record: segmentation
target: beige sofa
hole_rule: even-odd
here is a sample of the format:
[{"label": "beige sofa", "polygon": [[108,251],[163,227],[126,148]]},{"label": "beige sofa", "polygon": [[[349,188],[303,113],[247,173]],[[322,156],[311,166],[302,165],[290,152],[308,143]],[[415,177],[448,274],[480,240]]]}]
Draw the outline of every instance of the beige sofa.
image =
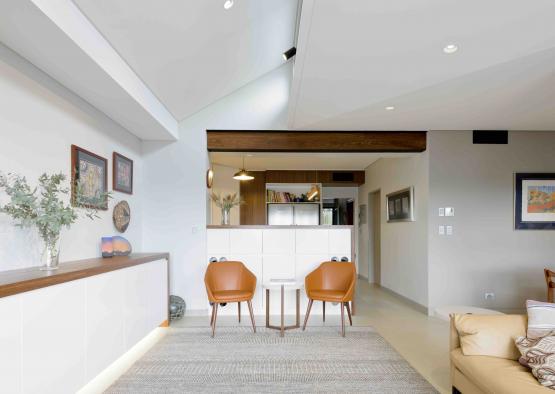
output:
[{"label": "beige sofa", "polygon": [[541,385],[532,374],[529,369],[510,359],[486,356],[464,356],[460,346],[459,335],[455,327],[454,318],[452,315],[451,320],[450,347],[451,373],[451,383],[454,393],[472,394],[485,393],[508,394],[512,393],[519,394],[553,394],[554,391]]}]

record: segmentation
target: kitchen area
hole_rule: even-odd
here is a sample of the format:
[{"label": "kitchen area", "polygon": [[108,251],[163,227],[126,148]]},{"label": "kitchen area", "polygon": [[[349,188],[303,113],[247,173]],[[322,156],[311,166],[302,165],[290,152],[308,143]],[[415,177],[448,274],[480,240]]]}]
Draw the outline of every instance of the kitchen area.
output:
[{"label": "kitchen area", "polygon": [[[357,276],[368,279],[370,267],[380,267],[380,261],[370,264],[370,247],[373,254],[380,253],[380,242],[370,239],[370,224],[378,220],[372,235],[379,234],[386,217],[369,210],[371,205],[381,213],[385,208],[385,196],[371,201],[372,190],[367,190],[368,174],[372,164],[384,159],[406,158],[426,149],[426,131],[339,131],[253,130],[207,130],[207,143],[209,164],[206,176],[207,196],[207,236],[206,263],[217,261],[241,261],[257,278],[256,290],[252,302],[255,315],[295,315],[297,310],[306,311],[308,300],[302,287],[306,276],[323,262],[335,260],[355,265]],[[279,291],[268,292],[267,283],[271,281],[288,280],[295,281],[301,297],[297,302],[294,290],[287,290],[284,297],[284,310],[282,314]],[[342,309],[339,304],[328,302],[324,314],[340,314]],[[237,316],[237,310],[235,306],[224,305],[218,314]],[[322,315],[324,311],[321,305],[316,305],[310,314]]]},{"label": "kitchen area", "polygon": [[[257,276],[257,289],[253,302],[254,313],[263,315],[266,307],[263,284],[271,280],[293,279],[299,283],[304,283],[305,276],[325,261],[357,262],[358,187],[364,183],[365,172],[361,170],[304,170],[260,169],[259,163],[256,170],[245,170],[244,160],[255,162],[257,154],[228,155],[222,160],[220,155],[212,155],[212,183],[209,189],[211,195],[207,233],[207,261],[241,261]],[[227,215],[215,201],[216,197],[222,199],[236,194],[236,204]],[[289,291],[284,302],[285,314],[294,316],[296,308],[295,291]],[[280,314],[279,291],[270,294],[270,314]],[[219,313],[223,315],[236,315],[236,307],[222,307]],[[340,313],[339,305],[330,304],[325,313],[331,315]],[[305,294],[301,291],[300,308],[304,312],[308,301]],[[287,159],[287,155],[280,155],[280,160],[286,160],[293,166],[294,157]],[[239,158],[241,168],[229,166]],[[311,314],[322,314],[322,310],[316,306]],[[279,165],[275,159],[266,161],[267,165]]]}]

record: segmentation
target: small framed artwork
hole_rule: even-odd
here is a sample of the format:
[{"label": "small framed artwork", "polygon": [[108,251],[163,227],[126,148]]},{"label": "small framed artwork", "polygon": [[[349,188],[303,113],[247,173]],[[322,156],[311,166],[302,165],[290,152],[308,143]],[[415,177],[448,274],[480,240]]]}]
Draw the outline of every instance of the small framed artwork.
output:
[{"label": "small framed artwork", "polygon": [[409,187],[392,193],[391,193],[386,196],[387,212],[387,222],[409,222],[414,221],[414,187]]},{"label": "small framed artwork", "polygon": [[133,161],[130,159],[116,152],[113,152],[113,190],[129,194],[133,194]]},{"label": "small framed artwork", "polygon": [[515,173],[515,205],[514,209],[516,230],[555,230],[555,173]]},{"label": "small framed artwork", "polygon": [[72,190],[72,196],[76,196],[78,188],[80,196],[79,199],[72,198],[73,205],[104,210],[108,210],[107,183],[107,159],[72,144],[71,149],[71,167],[72,180],[71,184]]}]

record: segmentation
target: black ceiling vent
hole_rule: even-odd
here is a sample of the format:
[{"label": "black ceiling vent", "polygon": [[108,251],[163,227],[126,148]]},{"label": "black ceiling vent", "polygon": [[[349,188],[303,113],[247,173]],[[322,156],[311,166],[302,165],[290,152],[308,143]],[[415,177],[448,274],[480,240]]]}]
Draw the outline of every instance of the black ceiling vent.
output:
[{"label": "black ceiling vent", "polygon": [[335,182],[354,182],[354,173],[352,172],[333,172],[332,175],[332,181]]},{"label": "black ceiling vent", "polygon": [[508,144],[508,130],[473,130],[473,144]]}]

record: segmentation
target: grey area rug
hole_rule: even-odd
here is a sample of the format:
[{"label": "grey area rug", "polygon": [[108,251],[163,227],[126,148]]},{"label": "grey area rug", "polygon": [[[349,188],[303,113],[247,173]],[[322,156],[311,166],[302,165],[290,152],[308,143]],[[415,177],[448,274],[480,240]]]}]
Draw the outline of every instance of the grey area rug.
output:
[{"label": "grey area rug", "polygon": [[320,392],[331,393],[436,393],[432,386],[424,379],[378,334],[371,327],[348,327],[345,339],[339,335],[339,327],[308,327],[306,331],[297,330],[287,331],[282,339],[277,331],[258,327],[256,335],[248,327],[217,327],[216,338],[210,338],[210,328],[170,328],[168,334],[126,373],[108,389],[107,393],[273,393],[281,392],[294,393]]}]

